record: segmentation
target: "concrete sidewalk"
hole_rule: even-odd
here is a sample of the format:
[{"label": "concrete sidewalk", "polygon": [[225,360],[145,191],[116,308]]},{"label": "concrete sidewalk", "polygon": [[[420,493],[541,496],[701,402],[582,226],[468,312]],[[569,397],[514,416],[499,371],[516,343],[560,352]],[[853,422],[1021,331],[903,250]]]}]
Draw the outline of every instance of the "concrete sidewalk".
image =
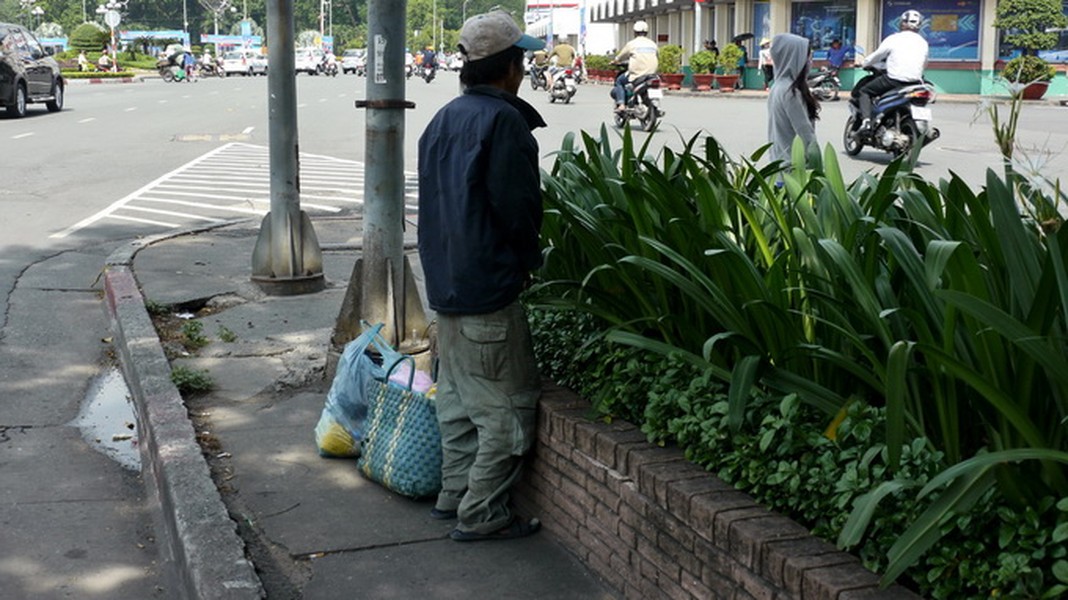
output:
[{"label": "concrete sidewalk", "polygon": [[[328,289],[313,295],[268,298],[249,282],[252,250],[260,222],[246,221],[214,229],[144,241],[112,253],[105,277],[108,301],[126,372],[137,405],[146,483],[159,511],[158,522],[170,539],[160,539],[161,552],[182,574],[183,591],[194,598],[491,598],[611,599],[615,595],[546,532],[510,542],[459,544],[446,538],[454,523],[429,519],[430,502],[416,502],[391,493],[357,474],[354,460],[319,458],[313,434],[329,384],[322,379],[331,334],[361,242],[362,225],[358,217],[316,219]],[[162,349],[145,312],[146,299],[151,307],[162,305],[195,314],[211,343],[194,354],[173,359],[172,365],[207,370],[216,385],[211,393],[182,402],[169,380]],[[415,252],[412,267],[422,276]]]}]

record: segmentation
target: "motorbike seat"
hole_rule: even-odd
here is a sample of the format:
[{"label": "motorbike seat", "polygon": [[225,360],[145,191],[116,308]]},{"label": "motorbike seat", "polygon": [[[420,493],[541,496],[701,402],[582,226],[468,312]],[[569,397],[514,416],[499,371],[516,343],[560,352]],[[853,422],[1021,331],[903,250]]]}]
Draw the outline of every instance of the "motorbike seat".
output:
[{"label": "motorbike seat", "polygon": [[636,87],[640,85],[645,83],[656,76],[655,74],[646,75],[640,76],[630,83],[632,85]]},{"label": "motorbike seat", "polygon": [[877,111],[889,105],[895,105],[901,102],[901,100],[910,94],[914,93],[919,90],[927,90],[934,91],[931,85],[923,81],[916,81],[889,91],[882,95],[874,99],[874,106]]}]

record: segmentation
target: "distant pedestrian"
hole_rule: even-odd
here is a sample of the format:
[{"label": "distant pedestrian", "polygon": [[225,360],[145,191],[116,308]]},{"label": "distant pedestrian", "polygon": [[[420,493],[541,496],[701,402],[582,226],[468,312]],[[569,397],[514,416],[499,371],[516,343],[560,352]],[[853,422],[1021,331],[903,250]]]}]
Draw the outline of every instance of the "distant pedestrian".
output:
[{"label": "distant pedestrian", "polygon": [[195,74],[197,62],[195,57],[189,48],[186,48],[183,54],[182,60],[182,64],[186,77],[187,81],[191,81],[195,80]]},{"label": "distant pedestrian", "polygon": [[742,41],[740,40],[733,43],[741,50],[741,55],[737,63],[737,72],[739,76],[738,82],[735,88],[740,89],[744,87],[745,76],[745,72],[748,61],[748,52]]},{"label": "distant pedestrian", "polygon": [[90,70],[89,63],[84,50],[81,50],[78,55],[77,60],[79,71],[85,72]]},{"label": "distant pedestrian", "polygon": [[843,45],[840,39],[836,38],[832,42],[827,53],[827,59],[828,63],[833,70],[837,71],[841,69],[845,61],[847,50]]},{"label": "distant pedestrian", "polygon": [[539,520],[520,518],[512,512],[508,494],[520,475],[522,460],[534,441],[537,403],[542,389],[525,312],[518,299],[532,272],[542,264],[539,237],[542,214],[538,145],[530,130],[546,124],[534,108],[516,95],[524,77],[524,51],[542,49],[542,41],[522,33],[508,12],[497,10],[470,18],[463,24],[458,45],[465,59],[460,75],[463,93],[439,110],[418,140],[419,192],[418,245],[426,280],[428,303],[438,316],[439,378],[435,404],[443,444],[442,487],[430,516],[437,519],[459,519],[449,538],[459,542],[519,538],[539,530]]},{"label": "distant pedestrian", "polygon": [[767,38],[763,38],[760,42],[760,48],[758,56],[758,66],[763,73],[764,81],[764,89],[767,90],[771,85],[774,78],[774,63],[771,51],[771,41]]},{"label": "distant pedestrian", "polygon": [[704,42],[704,49],[712,53],[718,61],[719,50],[715,40],[710,39]]},{"label": "distant pedestrian", "polygon": [[810,61],[809,39],[789,33],[775,35],[771,44],[771,53],[779,75],[773,82],[768,102],[768,115],[769,119],[768,134],[772,147],[769,157],[771,161],[789,162],[794,139],[800,136],[807,149],[817,144],[814,122],[818,119],[819,103],[812,95],[807,84]]}]

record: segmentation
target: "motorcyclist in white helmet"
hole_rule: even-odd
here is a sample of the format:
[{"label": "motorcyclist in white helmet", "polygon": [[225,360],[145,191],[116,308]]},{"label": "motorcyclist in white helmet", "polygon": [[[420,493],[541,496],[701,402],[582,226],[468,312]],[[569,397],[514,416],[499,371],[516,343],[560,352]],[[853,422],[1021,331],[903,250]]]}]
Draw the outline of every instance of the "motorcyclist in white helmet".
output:
[{"label": "motorcyclist in white helmet", "polygon": [[928,58],[928,42],[918,33],[924,17],[917,11],[909,9],[902,14],[899,21],[899,32],[893,34],[884,39],[877,49],[864,60],[862,67],[874,67],[884,72],[877,72],[864,78],[854,87],[853,96],[857,98],[862,117],[861,130],[870,129],[874,98],[898,88],[922,81],[924,69]]},{"label": "motorcyclist in white helmet", "polygon": [[614,59],[612,63],[621,64],[627,60],[627,70],[619,75],[611,92],[611,96],[615,101],[617,111],[623,111],[625,104],[625,85],[641,76],[655,74],[658,69],[658,45],[648,37],[649,26],[645,21],[639,20],[634,25],[635,38],[626,44]]}]

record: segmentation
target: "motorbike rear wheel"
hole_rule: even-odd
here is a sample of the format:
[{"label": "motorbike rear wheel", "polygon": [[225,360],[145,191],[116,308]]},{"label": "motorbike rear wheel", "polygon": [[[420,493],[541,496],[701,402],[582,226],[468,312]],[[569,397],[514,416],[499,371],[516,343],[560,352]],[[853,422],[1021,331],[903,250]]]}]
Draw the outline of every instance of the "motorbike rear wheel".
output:
[{"label": "motorbike rear wheel", "polygon": [[865,145],[860,139],[859,135],[855,135],[854,129],[857,125],[857,119],[855,115],[850,115],[845,124],[843,136],[843,143],[844,149],[847,155],[852,156],[858,155]]},{"label": "motorbike rear wheel", "polygon": [[659,110],[654,106],[648,105],[644,116],[639,120],[643,131],[650,132],[656,127],[659,117]]},{"label": "motorbike rear wheel", "polygon": [[835,101],[839,99],[839,87],[832,79],[827,79],[821,83],[819,88],[820,92],[821,100],[828,101]]},{"label": "motorbike rear wheel", "polygon": [[894,158],[909,154],[912,149],[920,140],[920,135],[917,129],[915,122],[910,119],[903,119],[900,126],[901,133],[909,139],[908,144],[903,148],[898,149],[893,152]]},{"label": "motorbike rear wheel", "polygon": [[175,76],[172,70],[168,68],[161,71],[160,73],[162,78],[164,82],[174,82]]}]

